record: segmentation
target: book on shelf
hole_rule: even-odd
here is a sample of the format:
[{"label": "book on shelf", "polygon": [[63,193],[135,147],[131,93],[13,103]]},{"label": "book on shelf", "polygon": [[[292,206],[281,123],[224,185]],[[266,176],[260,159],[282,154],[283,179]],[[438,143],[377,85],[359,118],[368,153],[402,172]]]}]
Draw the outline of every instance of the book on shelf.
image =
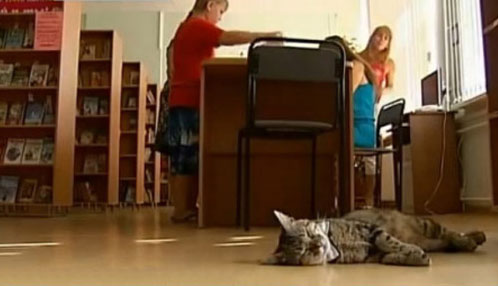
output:
[{"label": "book on shelf", "polygon": [[19,185],[19,177],[11,176],[0,176],[0,203],[9,204],[14,204],[15,202],[18,189]]},{"label": "book on shelf", "polygon": [[86,43],[85,41],[81,41],[80,54],[80,59],[83,60],[91,60],[96,59],[96,45],[94,44]]},{"label": "book on shelf", "polygon": [[93,144],[94,142],[95,136],[95,132],[91,130],[85,130],[81,132],[80,137],[79,143],[85,145]]},{"label": "book on shelf", "polygon": [[40,159],[43,146],[43,140],[41,139],[26,139],[22,159],[22,164],[38,164],[40,163]]},{"label": "book on shelf", "polygon": [[43,124],[54,124],[55,120],[55,117],[52,102],[52,98],[50,95],[46,97],[46,100],[44,106],[44,111]]},{"label": "book on shelf", "polygon": [[34,202],[35,195],[38,183],[39,182],[35,179],[23,179],[21,182],[19,189],[18,196],[18,202],[23,203],[30,203]]},{"label": "book on shelf", "polygon": [[0,49],[3,49],[4,47],[7,35],[7,29],[6,29],[2,27],[0,27]]},{"label": "book on shelf", "polygon": [[106,144],[108,143],[108,139],[107,134],[103,133],[99,133],[99,135],[98,133],[95,139],[95,144]]},{"label": "book on shelf", "polygon": [[3,101],[0,101],[0,126],[5,125],[7,120],[8,112],[8,103]]},{"label": "book on shelf", "polygon": [[109,113],[109,101],[107,99],[101,98],[99,101],[99,110],[98,114],[101,115],[108,115]]},{"label": "book on shelf", "polygon": [[95,71],[91,72],[91,79],[90,86],[95,87],[97,87],[104,86],[103,81],[102,73],[99,71]]},{"label": "book on shelf", "polygon": [[33,48],[34,44],[35,31],[33,22],[29,22],[28,26],[25,31],[24,39],[23,44],[23,48]]},{"label": "book on shelf", "polygon": [[8,139],[7,145],[4,157],[4,164],[9,165],[16,165],[21,163],[21,161],[25,145],[25,139],[14,139],[10,138],[12,139]]},{"label": "book on shelf", "polygon": [[83,115],[85,116],[89,116],[98,115],[99,109],[99,98],[97,97],[87,96],[83,98]]},{"label": "book on shelf", "polygon": [[99,168],[98,155],[96,154],[87,154],[84,160],[83,173],[88,174],[95,174],[99,172]]},{"label": "book on shelf", "polygon": [[36,203],[47,204],[52,202],[52,188],[51,186],[43,185],[39,187],[36,190],[34,198],[34,202]]},{"label": "book on shelf", "polygon": [[145,173],[146,177],[146,181],[147,183],[151,183],[153,182],[153,178],[152,173],[150,169],[146,168]]},{"label": "book on shelf", "polygon": [[23,47],[25,34],[25,30],[19,27],[19,25],[16,25],[9,29],[8,28],[7,36],[5,42],[4,48],[7,49],[18,49]]},{"label": "book on shelf", "polygon": [[126,107],[129,108],[137,108],[137,97],[133,96],[129,96],[131,97],[128,97],[128,99],[126,103]]},{"label": "book on shelf", "polygon": [[153,128],[147,128],[147,144],[154,144],[155,140],[155,133]]},{"label": "book on shelf", "polygon": [[107,165],[107,158],[106,154],[98,154],[97,158],[98,172],[104,172],[108,169],[106,167]]},{"label": "book on shelf", "polygon": [[145,162],[149,162],[151,159],[152,152],[151,148],[147,147],[146,149],[145,147],[145,151],[144,158]]},{"label": "book on shelf", "polygon": [[151,110],[147,109],[147,124],[155,124],[155,112]]},{"label": "book on shelf", "polygon": [[43,145],[40,158],[40,163],[43,164],[51,164],[53,163],[54,155],[54,142],[52,138],[47,138],[43,140]]},{"label": "book on shelf", "polygon": [[14,67],[13,75],[11,83],[11,86],[21,87],[28,86],[29,84],[30,72],[30,68],[29,66],[25,66],[18,64],[17,63]]},{"label": "book on shelf", "polygon": [[140,73],[137,71],[130,71],[129,82],[130,85],[138,85],[139,83],[140,77]]},{"label": "book on shelf", "polygon": [[126,194],[125,201],[127,203],[135,203],[136,192],[136,188],[134,186],[128,185],[126,190]]},{"label": "book on shelf", "polygon": [[45,64],[40,64],[36,63],[32,65],[30,76],[30,86],[35,87],[42,87],[47,85],[48,73],[49,69],[49,65]]},{"label": "book on shelf", "polygon": [[35,102],[33,101],[27,103],[26,108],[24,123],[26,125],[41,125],[43,120],[44,112],[44,104],[39,102]]},{"label": "book on shelf", "polygon": [[10,86],[12,81],[14,69],[14,65],[12,64],[10,64],[0,63],[0,87],[6,87]]},{"label": "book on shelf", "polygon": [[47,77],[47,86],[58,86],[58,71],[56,67],[50,66]]},{"label": "book on shelf", "polygon": [[145,203],[154,203],[153,194],[153,193],[152,189],[147,188],[146,190],[146,194]]},{"label": "book on shelf", "polygon": [[97,201],[97,197],[95,193],[93,185],[88,181],[84,181],[86,182],[81,182],[77,184],[78,197],[83,201],[81,202],[90,203],[95,202]]},{"label": "book on shelf", "polygon": [[102,53],[101,57],[105,59],[109,59],[111,56],[111,41],[109,40],[105,40],[102,47]]},{"label": "book on shelf", "polygon": [[25,107],[24,103],[20,102],[15,102],[10,105],[8,114],[7,119],[7,125],[20,125],[22,122]]},{"label": "book on shelf", "polygon": [[151,90],[148,90],[147,95],[147,101],[149,105],[155,105],[156,103],[155,97]]},{"label": "book on shelf", "polygon": [[5,153],[6,151],[7,143],[7,139],[4,139],[0,138],[0,163],[3,162]]}]

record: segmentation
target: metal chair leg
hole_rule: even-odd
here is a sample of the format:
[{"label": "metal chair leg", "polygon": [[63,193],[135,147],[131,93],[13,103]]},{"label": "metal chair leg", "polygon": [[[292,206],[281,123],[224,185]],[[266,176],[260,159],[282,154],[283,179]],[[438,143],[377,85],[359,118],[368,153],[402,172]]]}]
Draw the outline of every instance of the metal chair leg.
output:
[{"label": "metal chair leg", "polygon": [[242,138],[243,136],[241,131],[238,135],[237,150],[237,184],[236,205],[236,224],[237,226],[241,226],[242,222],[241,218],[242,216],[242,142],[243,144]]},{"label": "metal chair leg", "polygon": [[380,159],[381,155],[377,154],[375,156],[376,167],[375,165],[375,175],[374,196],[374,207],[380,208],[382,204],[381,185],[381,161]]},{"label": "metal chair leg", "polygon": [[311,216],[312,218],[317,216],[316,205],[316,136],[313,136],[312,139],[311,170],[311,209],[310,207],[312,214]]},{"label": "metal chair leg", "polygon": [[244,157],[245,155],[244,170],[244,186],[245,184],[244,191],[244,196],[243,200],[244,204],[244,229],[249,232],[250,226],[250,136],[246,136],[245,139],[245,147],[244,145],[245,152]]}]

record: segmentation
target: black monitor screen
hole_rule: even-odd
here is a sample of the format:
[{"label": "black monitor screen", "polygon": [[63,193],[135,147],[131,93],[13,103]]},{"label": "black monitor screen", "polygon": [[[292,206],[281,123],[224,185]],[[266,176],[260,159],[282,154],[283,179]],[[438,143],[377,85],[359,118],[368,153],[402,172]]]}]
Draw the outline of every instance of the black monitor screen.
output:
[{"label": "black monitor screen", "polygon": [[439,83],[439,74],[437,70],[436,71],[430,74],[424,78],[422,80],[422,105],[439,105],[439,94],[440,90]]}]

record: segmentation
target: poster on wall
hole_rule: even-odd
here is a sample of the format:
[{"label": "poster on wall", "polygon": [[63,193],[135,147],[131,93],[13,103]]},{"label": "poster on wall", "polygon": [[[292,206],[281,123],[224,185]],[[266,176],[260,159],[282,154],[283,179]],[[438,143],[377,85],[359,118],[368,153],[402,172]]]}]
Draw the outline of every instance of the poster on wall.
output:
[{"label": "poster on wall", "polygon": [[56,12],[40,12],[36,13],[35,36],[34,50],[61,50],[62,35],[63,13],[58,11]]}]

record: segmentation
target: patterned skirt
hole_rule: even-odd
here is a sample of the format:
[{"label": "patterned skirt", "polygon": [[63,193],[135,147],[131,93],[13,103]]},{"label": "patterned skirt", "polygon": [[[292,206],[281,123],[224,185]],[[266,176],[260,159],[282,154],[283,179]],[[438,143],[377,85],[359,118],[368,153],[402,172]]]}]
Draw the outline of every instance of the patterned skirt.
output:
[{"label": "patterned skirt", "polygon": [[166,133],[167,137],[167,153],[168,153],[171,165],[171,173],[175,175],[198,175],[199,141],[199,111],[193,108],[179,107],[172,107],[169,111],[167,121],[167,129]]}]

